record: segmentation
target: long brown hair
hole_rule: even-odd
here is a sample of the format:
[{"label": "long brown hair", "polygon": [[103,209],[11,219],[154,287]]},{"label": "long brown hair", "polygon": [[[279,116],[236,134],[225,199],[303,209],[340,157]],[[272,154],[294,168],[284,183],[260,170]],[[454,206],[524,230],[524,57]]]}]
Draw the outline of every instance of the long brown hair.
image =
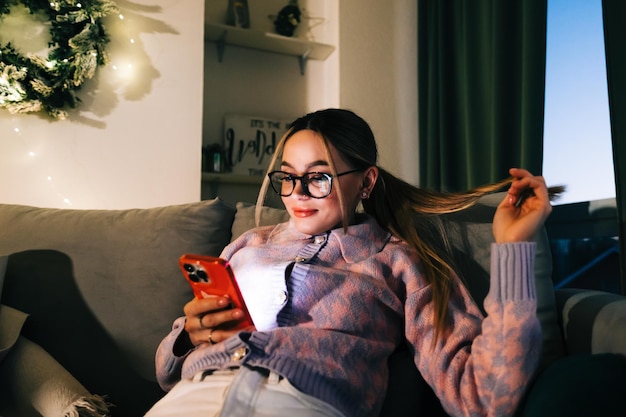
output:
[{"label": "long brown hair", "polygon": [[[446,193],[418,188],[396,177],[378,166],[379,175],[369,198],[362,201],[364,211],[374,217],[382,227],[414,248],[422,261],[425,277],[431,286],[435,312],[434,316],[435,342],[445,330],[452,280],[455,271],[448,237],[440,215],[460,211],[473,205],[484,195],[502,190],[513,181],[509,178],[500,182],[479,187],[464,192],[454,193]],[[352,168],[366,169],[377,164],[378,154],[376,142],[372,131],[366,121],[351,111],[343,109],[325,109],[308,114],[294,121],[287,132],[279,142],[269,167],[268,172],[274,169],[280,160],[286,141],[297,132],[306,129],[317,133],[324,141],[332,173],[336,174],[335,167],[330,156],[329,145],[333,147]],[[266,175],[257,203],[256,219],[258,224],[269,183]],[[345,206],[340,187],[337,188],[343,214],[344,228],[347,227],[348,210]]]}]

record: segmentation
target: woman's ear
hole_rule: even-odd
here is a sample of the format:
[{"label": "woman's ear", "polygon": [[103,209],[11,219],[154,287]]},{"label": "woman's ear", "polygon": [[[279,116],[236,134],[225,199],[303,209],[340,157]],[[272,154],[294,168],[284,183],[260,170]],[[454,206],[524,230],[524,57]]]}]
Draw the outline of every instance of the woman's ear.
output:
[{"label": "woman's ear", "polygon": [[377,180],[379,173],[377,166],[371,166],[365,170],[363,180],[362,190],[361,195],[363,199],[368,198],[372,191]]}]

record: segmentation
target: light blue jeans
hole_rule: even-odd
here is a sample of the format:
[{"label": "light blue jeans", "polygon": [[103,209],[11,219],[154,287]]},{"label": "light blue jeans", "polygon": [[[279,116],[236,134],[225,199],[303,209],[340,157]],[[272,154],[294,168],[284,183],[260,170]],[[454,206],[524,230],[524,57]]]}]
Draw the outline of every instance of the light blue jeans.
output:
[{"label": "light blue jeans", "polygon": [[300,392],[290,384],[288,380],[279,378],[277,374],[271,372],[269,376],[245,367],[229,371],[221,371],[205,376],[199,374],[191,380],[182,380],[166,395],[149,410],[145,417],[292,417],[346,417],[333,407],[315,398]]}]

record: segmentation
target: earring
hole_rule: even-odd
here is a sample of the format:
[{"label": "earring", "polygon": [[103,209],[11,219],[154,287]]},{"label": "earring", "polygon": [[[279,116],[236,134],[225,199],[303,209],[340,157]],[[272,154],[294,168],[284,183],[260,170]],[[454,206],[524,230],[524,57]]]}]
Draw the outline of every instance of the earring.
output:
[{"label": "earring", "polygon": [[367,192],[363,192],[361,196],[362,196],[362,199],[366,199],[368,198],[368,194]]}]

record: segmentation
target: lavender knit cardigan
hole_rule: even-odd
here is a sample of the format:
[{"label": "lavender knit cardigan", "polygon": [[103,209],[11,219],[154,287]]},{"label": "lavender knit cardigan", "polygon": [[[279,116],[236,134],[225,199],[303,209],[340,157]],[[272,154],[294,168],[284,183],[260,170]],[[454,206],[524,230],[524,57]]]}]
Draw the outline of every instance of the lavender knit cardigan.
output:
[{"label": "lavender knit cardigan", "polygon": [[280,327],[269,331],[243,332],[222,343],[197,347],[183,356],[174,355],[173,346],[185,326],[183,316],[175,321],[171,332],[160,345],[156,356],[157,378],[163,388],[169,391],[180,378],[191,378],[196,372],[244,365],[272,370],[285,377],[297,388],[330,404],[348,416],[378,416],[382,405],[388,381],[387,359],[401,343],[408,343],[419,371],[434,390],[448,413],[455,416],[512,416],[537,366],[540,357],[541,333],[537,318],[533,268],[535,247],[532,243],[492,244],[491,289],[483,304],[488,316],[484,317],[459,279],[455,277],[449,304],[448,331],[434,343],[432,291],[425,279],[416,253],[405,243],[389,235],[371,218],[366,216],[361,222],[348,228],[347,233],[341,228],[316,237],[301,234],[289,223],[255,229],[243,235],[223,250],[222,256],[230,260],[234,270],[244,263],[254,262],[260,269],[293,260],[291,273],[284,277],[288,296],[277,318]]}]

